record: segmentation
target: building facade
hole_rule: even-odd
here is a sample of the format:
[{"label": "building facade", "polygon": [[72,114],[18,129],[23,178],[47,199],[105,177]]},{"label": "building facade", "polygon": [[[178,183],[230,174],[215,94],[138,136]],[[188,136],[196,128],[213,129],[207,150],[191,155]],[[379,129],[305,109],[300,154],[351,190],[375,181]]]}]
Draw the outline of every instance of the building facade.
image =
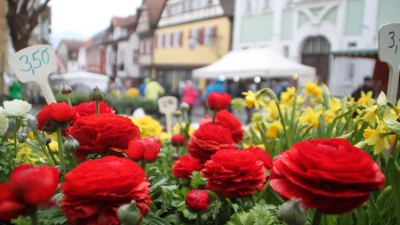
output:
[{"label": "building facade", "polygon": [[[191,79],[191,70],[208,65],[216,61],[229,52],[231,44],[232,20],[234,1],[206,0],[169,0],[166,4],[163,11],[154,34],[155,38],[154,43],[153,60],[154,66],[157,71],[157,79],[165,85],[167,92],[175,94],[178,90],[178,83],[181,81]],[[205,80],[200,80],[199,84],[202,89],[205,85]]]},{"label": "building facade", "polygon": [[[400,8],[400,1],[396,0],[321,0],[317,1],[295,0],[245,0],[236,2],[233,42],[233,49],[241,49],[259,47],[269,47],[291,59],[315,67],[321,81],[328,84],[334,95],[346,94],[360,84],[364,76],[368,75],[376,77],[376,66],[382,67],[377,61],[378,31],[381,25],[392,22],[400,22],[400,14],[396,13]],[[338,57],[351,57],[351,60],[344,60]],[[343,66],[347,68],[346,71],[340,70]],[[370,55],[367,57],[359,57],[364,55]],[[343,83],[346,88],[343,92]]]},{"label": "building facade", "polygon": [[138,12],[139,16],[138,21],[136,32],[138,36],[139,40],[139,48],[138,61],[140,68],[141,78],[150,77],[156,78],[156,70],[153,63],[154,37],[154,31],[157,27],[161,14],[167,1],[165,0],[144,0],[142,5]]},{"label": "building facade", "polygon": [[73,40],[62,40],[59,45],[56,51],[56,53],[61,63],[66,69],[67,72],[75,72],[79,71],[78,57],[80,48],[84,46],[85,42],[81,41]]}]

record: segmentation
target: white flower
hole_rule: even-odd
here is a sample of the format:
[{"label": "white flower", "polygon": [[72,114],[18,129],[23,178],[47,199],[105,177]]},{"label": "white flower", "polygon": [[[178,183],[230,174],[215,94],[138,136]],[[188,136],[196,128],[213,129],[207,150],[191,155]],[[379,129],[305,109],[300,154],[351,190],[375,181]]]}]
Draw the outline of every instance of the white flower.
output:
[{"label": "white flower", "polygon": [[4,134],[7,130],[9,125],[8,120],[8,119],[0,115],[0,135],[4,135]]},{"label": "white flower", "polygon": [[5,101],[3,102],[4,108],[2,107],[0,107],[0,115],[2,115],[6,117],[26,117],[26,114],[31,110],[32,106],[32,105],[25,101],[19,100],[20,99],[15,99],[11,101]]}]

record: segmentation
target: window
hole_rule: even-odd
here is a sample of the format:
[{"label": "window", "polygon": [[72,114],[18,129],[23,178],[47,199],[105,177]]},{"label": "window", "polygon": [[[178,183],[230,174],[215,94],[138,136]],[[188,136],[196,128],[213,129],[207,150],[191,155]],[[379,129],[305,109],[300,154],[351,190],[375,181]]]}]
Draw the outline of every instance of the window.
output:
[{"label": "window", "polygon": [[171,36],[172,33],[166,33],[165,36],[165,48],[167,48],[171,47],[171,38],[172,34]]},{"label": "window", "polygon": [[199,28],[193,28],[191,31],[190,37],[196,40],[197,42],[199,38]]},{"label": "window", "polygon": [[209,0],[200,0],[200,8],[204,8],[207,7],[208,1]]},{"label": "window", "polygon": [[270,0],[263,0],[263,8],[266,9],[270,8]]},{"label": "window", "polygon": [[213,37],[215,37],[214,33],[215,27],[216,26],[209,26],[205,28],[204,39],[204,43],[205,45],[209,45],[213,43]]},{"label": "window", "polygon": [[145,53],[145,40],[141,40],[143,41],[140,41],[140,52],[141,54]]},{"label": "window", "polygon": [[137,49],[133,51],[133,62],[134,64],[138,63],[139,54],[139,50]]},{"label": "window", "polygon": [[190,0],[186,0],[183,2],[184,6],[184,11],[189,11],[191,9],[190,4]]},{"label": "window", "polygon": [[246,0],[245,3],[245,12],[250,13],[248,12],[252,12],[252,0]]},{"label": "window", "polygon": [[125,50],[123,49],[120,50],[120,56],[119,54],[120,58],[120,61],[122,64],[125,63]]},{"label": "window", "polygon": [[158,48],[163,48],[164,46],[163,47],[163,42],[164,34],[158,34],[157,39],[157,44]]},{"label": "window", "polygon": [[149,39],[146,39],[145,52],[147,54],[151,54],[152,45],[152,41],[149,37]]},{"label": "window", "polygon": [[177,31],[173,33],[174,37],[173,38],[173,47],[179,47],[181,42],[181,32],[179,31]]}]

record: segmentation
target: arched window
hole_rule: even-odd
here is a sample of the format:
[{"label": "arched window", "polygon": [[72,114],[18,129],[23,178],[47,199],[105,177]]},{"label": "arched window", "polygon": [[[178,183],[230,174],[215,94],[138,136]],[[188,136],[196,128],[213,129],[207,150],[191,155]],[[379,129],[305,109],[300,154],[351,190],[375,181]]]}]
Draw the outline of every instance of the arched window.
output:
[{"label": "arched window", "polygon": [[306,39],[303,46],[302,51],[303,54],[316,54],[321,53],[319,54],[329,53],[330,49],[330,45],[328,41],[325,37],[321,36],[317,36],[315,37],[310,37]]}]

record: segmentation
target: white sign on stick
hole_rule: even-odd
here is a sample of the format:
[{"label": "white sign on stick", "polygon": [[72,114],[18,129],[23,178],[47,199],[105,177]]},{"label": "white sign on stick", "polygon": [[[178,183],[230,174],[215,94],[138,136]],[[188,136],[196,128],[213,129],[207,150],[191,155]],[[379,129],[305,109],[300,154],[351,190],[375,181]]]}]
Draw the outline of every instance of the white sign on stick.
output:
[{"label": "white sign on stick", "polygon": [[172,96],[165,96],[158,99],[158,106],[161,113],[165,114],[166,118],[167,133],[172,134],[172,127],[171,123],[172,117],[172,113],[177,110],[177,105],[178,101],[176,97]]},{"label": "white sign on stick", "polygon": [[41,88],[47,103],[49,104],[56,101],[48,82],[48,76],[53,72],[57,70],[57,61],[54,49],[51,45],[36,45],[29,47],[25,48],[17,52],[10,57],[9,58],[8,62],[11,68],[14,72],[17,77],[21,82],[25,83],[29,81],[34,81],[38,83]]},{"label": "white sign on stick", "polygon": [[388,88],[387,92],[388,100],[394,104],[396,104],[397,91],[399,78],[400,62],[400,23],[389,23],[391,24],[386,24],[382,26],[379,30],[378,37],[379,41],[378,42],[378,52],[379,58],[382,62],[386,62],[389,67],[389,75]]}]

